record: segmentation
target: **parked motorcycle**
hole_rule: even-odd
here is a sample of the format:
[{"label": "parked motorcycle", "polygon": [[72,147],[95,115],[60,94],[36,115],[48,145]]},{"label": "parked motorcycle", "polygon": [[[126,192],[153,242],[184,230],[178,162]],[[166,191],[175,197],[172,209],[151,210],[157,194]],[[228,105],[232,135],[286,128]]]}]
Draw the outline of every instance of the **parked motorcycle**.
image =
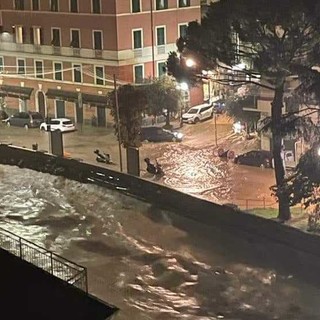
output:
[{"label": "parked motorcycle", "polygon": [[147,172],[156,176],[156,177],[160,177],[164,176],[164,172],[162,168],[161,164],[159,164],[157,160],[155,160],[155,164],[152,164],[149,158],[145,158],[144,161],[146,162],[147,166],[146,171],[147,169]]},{"label": "parked motorcycle", "polygon": [[110,154],[102,152],[102,153],[98,150],[100,149],[97,149],[93,152],[97,155],[96,160],[96,161],[100,163],[113,164],[113,162],[112,162]]},{"label": "parked motorcycle", "polygon": [[162,168],[162,165],[157,162],[159,161],[155,160],[156,164],[155,166],[156,168],[156,176],[159,177],[160,177],[164,176],[164,172]]}]

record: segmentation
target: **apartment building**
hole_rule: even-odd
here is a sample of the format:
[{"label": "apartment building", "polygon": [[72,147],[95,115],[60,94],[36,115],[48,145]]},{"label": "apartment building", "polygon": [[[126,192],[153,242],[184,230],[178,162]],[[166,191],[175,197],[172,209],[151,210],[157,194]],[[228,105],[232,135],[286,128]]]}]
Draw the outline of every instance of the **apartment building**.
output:
[{"label": "apartment building", "polygon": [[[176,49],[176,39],[185,32],[188,22],[201,19],[200,0],[0,0],[0,96],[5,97],[5,102],[9,111],[18,110],[35,110],[41,112],[44,116],[71,117],[78,123],[95,118],[100,126],[104,126],[107,120],[106,103],[106,93],[113,88],[113,75],[115,75],[119,84],[141,82],[143,78],[158,77],[164,73],[163,68],[169,52]],[[193,95],[195,104],[202,99],[201,94]]]}]

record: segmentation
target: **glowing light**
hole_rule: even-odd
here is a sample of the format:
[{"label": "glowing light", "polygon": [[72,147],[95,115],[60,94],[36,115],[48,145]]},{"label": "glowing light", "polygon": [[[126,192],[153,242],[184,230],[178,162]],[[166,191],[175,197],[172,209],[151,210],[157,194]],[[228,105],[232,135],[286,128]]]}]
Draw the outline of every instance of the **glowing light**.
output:
[{"label": "glowing light", "polygon": [[239,121],[233,124],[233,128],[235,133],[241,133],[242,129],[242,125]]},{"label": "glowing light", "polygon": [[180,83],[180,86],[181,90],[187,91],[188,89],[188,84],[184,82]]},{"label": "glowing light", "polygon": [[320,146],[317,151],[318,156],[320,156]]},{"label": "glowing light", "polygon": [[186,66],[189,67],[193,67],[195,64],[195,62],[190,58],[189,57],[186,61]]}]

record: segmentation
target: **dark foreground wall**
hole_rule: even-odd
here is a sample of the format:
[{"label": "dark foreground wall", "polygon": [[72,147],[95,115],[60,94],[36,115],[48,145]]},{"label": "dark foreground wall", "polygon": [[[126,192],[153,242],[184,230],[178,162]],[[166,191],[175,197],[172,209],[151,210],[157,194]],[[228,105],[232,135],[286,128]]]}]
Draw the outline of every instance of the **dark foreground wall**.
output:
[{"label": "dark foreground wall", "polygon": [[0,249],[0,282],[1,286],[0,293],[0,319],[17,320],[25,319],[40,320],[100,320],[109,318],[116,310],[116,309],[103,303],[80,290],[65,282],[26,262],[4,250]]}]

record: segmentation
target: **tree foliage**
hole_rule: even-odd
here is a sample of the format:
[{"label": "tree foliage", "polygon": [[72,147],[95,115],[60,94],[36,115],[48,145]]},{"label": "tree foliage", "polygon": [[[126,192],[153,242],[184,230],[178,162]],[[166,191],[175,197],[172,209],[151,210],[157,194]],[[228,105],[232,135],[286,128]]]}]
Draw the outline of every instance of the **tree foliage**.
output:
[{"label": "tree foliage", "polygon": [[257,91],[255,87],[251,88],[248,86],[241,86],[234,95],[229,97],[226,101],[226,111],[228,115],[239,121],[247,123],[248,127],[252,127],[255,128],[258,121],[260,117],[260,112],[248,111],[244,108],[255,108],[256,99]]},{"label": "tree foliage", "polygon": [[[143,91],[140,87],[136,86],[128,85],[124,85],[119,87],[117,91],[118,99],[119,110],[120,136],[120,141],[124,147],[138,147],[141,145],[140,138],[140,133],[142,121],[142,113],[145,111],[147,103],[146,97]],[[111,115],[117,120],[117,115],[116,100],[115,91],[113,91],[108,94],[108,104],[111,109]],[[119,130],[118,121],[115,121],[114,127],[116,136],[118,136]]]},{"label": "tree foliage", "polygon": [[[186,37],[178,41],[180,57],[170,54],[168,61],[168,72],[175,76],[187,76],[189,71],[184,73],[180,70],[185,68],[185,60],[191,55],[196,62],[196,66],[193,70],[192,83],[202,69],[210,69],[217,65],[231,75],[235,69],[231,67],[244,62],[247,67],[240,72],[244,75],[233,80],[233,84],[241,85],[245,83],[254,84],[273,92],[273,99],[271,103],[271,124],[273,152],[277,188],[276,192],[279,203],[279,220],[290,220],[289,197],[286,186],[285,172],[281,156],[283,129],[283,110],[285,93],[294,75],[300,83],[299,90],[303,92],[314,91],[314,81],[319,75],[312,69],[319,61],[320,34],[319,29],[320,21],[319,6],[320,0],[258,0],[221,0],[211,4],[209,9],[201,24],[194,22],[189,23]],[[224,78],[221,83],[229,84],[230,82]]]},{"label": "tree foliage", "polygon": [[146,81],[145,85],[142,86],[142,90],[143,90],[146,97],[147,103],[147,113],[154,116],[162,115],[165,109],[167,110],[168,118],[170,113],[178,111],[181,107],[182,99],[181,91],[176,88],[176,84],[172,78],[166,77],[159,77],[161,78]]},{"label": "tree foliage", "polygon": [[300,159],[299,163],[295,169],[293,174],[287,179],[286,191],[290,194],[290,201],[291,205],[295,205],[303,201],[306,207],[316,203],[320,203],[320,195],[319,191],[320,185],[320,156],[319,152],[320,148],[320,141],[316,141],[312,146]]}]

